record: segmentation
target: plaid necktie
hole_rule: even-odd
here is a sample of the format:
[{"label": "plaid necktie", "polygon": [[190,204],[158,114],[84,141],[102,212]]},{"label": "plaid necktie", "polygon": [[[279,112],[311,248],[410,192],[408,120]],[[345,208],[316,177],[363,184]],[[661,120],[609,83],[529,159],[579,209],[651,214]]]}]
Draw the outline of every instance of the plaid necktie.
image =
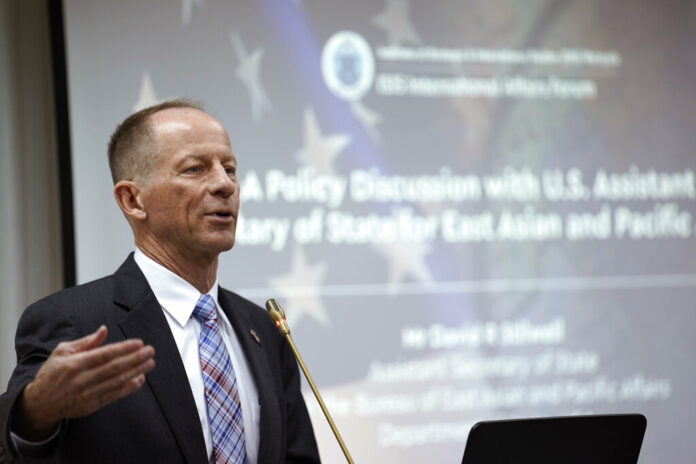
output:
[{"label": "plaid necktie", "polygon": [[241,407],[236,378],[230,357],[221,337],[220,330],[218,323],[215,303],[211,296],[206,294],[200,297],[192,314],[201,324],[201,330],[199,340],[199,352],[206,398],[215,462],[219,464],[240,464],[246,462],[246,456],[244,430]]}]

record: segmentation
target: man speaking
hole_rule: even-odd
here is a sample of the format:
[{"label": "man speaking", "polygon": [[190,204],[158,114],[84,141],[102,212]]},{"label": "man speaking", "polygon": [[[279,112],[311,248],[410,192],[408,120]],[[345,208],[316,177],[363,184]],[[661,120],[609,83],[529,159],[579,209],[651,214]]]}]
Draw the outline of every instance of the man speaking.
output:
[{"label": "man speaking", "polygon": [[233,247],[239,206],[237,164],[227,133],[220,123],[195,104],[182,100],[173,100],[134,113],[115,130],[109,145],[109,160],[116,201],[132,228],[136,249],[112,276],[59,292],[34,303],[23,314],[16,333],[17,366],[0,400],[0,462],[117,463],[319,463],[315,437],[300,390],[300,378],[293,354],[262,308],[217,285],[218,254]]}]

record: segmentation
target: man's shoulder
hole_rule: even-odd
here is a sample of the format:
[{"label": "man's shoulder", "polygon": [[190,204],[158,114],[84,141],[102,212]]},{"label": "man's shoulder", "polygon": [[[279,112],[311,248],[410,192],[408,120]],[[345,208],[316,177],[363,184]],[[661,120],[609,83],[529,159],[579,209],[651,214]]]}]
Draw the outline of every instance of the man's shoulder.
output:
[{"label": "man's shoulder", "polygon": [[116,324],[120,319],[124,310],[136,304],[152,292],[143,276],[130,255],[114,274],[103,277],[64,289],[44,297],[29,305],[22,313],[18,326],[18,333],[31,333],[41,327],[58,327],[69,326],[73,327],[72,338],[92,332],[102,324]]},{"label": "man's shoulder", "polygon": [[113,283],[113,275],[109,275],[92,281],[66,288],[46,296],[36,301],[32,306],[36,305],[49,304],[60,306],[75,303],[75,301],[98,298],[103,299],[105,295],[112,293]]},{"label": "man's shoulder", "polygon": [[132,252],[116,271],[112,274],[102,277],[77,285],[71,286],[44,297],[40,299],[30,306],[47,304],[61,306],[78,304],[82,302],[93,303],[97,301],[111,300],[114,295],[115,289],[115,283],[118,278],[120,282],[120,291],[134,291],[143,287],[144,279],[133,259]]},{"label": "man's shoulder", "polygon": [[[105,277],[87,283],[67,288],[42,298],[28,306],[22,313],[18,323],[16,335],[17,340],[24,340],[25,348],[40,341],[50,340],[55,345],[58,341],[73,339],[90,332],[93,326],[97,327],[108,320],[107,314],[112,291],[111,277]],[[31,344],[27,345],[26,340],[34,340]]]}]

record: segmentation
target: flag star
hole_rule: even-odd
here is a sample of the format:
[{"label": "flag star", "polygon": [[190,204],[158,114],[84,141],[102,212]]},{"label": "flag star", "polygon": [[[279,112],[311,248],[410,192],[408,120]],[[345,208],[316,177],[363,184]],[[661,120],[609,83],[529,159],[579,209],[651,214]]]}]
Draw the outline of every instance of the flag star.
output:
[{"label": "flag star", "polygon": [[419,45],[422,41],[416,31],[409,17],[409,6],[406,0],[386,0],[386,9],[372,18],[372,22],[387,33],[389,45],[401,45],[408,43]]},{"label": "flag star", "polygon": [[341,151],[349,144],[351,139],[349,135],[345,134],[331,135],[326,136],[322,134],[318,124],[315,112],[308,108],[304,114],[304,127],[303,131],[304,145],[298,152],[298,159],[302,162],[317,169],[318,173],[324,175],[335,175],[335,160]]},{"label": "flag star", "polygon": [[266,110],[270,111],[272,106],[262,85],[259,74],[261,63],[264,53],[263,48],[258,48],[249,55],[246,50],[238,33],[229,34],[239,63],[236,70],[236,76],[246,87],[250,97],[253,118],[256,123],[262,119],[263,113]]},{"label": "flag star", "polygon": [[181,0],[182,10],[182,24],[187,24],[191,21],[193,7],[194,3],[199,7],[203,7],[205,4],[205,0]]},{"label": "flag star", "polygon": [[138,100],[136,102],[133,107],[133,112],[136,112],[140,110],[153,105],[157,103],[158,101],[149,73],[150,72],[145,71],[142,77]]},{"label": "flag star", "polygon": [[282,295],[287,317],[291,326],[305,316],[313,317],[318,323],[325,326],[330,323],[319,294],[319,289],[326,272],[326,263],[309,264],[303,250],[299,245],[293,248],[291,270],[286,274],[269,279],[270,285]]},{"label": "flag star", "polygon": [[370,137],[375,141],[380,141],[380,135],[376,126],[382,122],[383,116],[365,105],[360,101],[353,101],[350,106],[352,113],[365,129]]},{"label": "flag star", "polygon": [[432,275],[426,263],[426,256],[430,251],[430,247],[427,243],[411,242],[402,242],[396,241],[375,245],[376,249],[384,255],[388,262],[388,285],[387,289],[388,293],[393,294],[397,293],[400,285],[407,276],[411,276],[424,285],[429,286],[433,281]]}]

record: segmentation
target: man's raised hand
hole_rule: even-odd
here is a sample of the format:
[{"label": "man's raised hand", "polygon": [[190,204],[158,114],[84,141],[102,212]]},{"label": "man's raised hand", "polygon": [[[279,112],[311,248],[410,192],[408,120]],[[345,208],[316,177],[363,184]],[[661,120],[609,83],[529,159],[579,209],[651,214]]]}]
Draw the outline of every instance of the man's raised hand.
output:
[{"label": "man's raised hand", "polygon": [[54,350],[39,370],[34,380],[27,385],[23,392],[13,416],[12,431],[26,440],[39,441],[51,435],[61,420],[88,415],[98,410],[104,406],[139,389],[145,381],[145,374],[154,368],[154,347],[145,346],[141,340],[133,339],[101,346],[106,337],[107,331],[106,326],[101,326],[97,331],[85,337],[72,341],[60,343]]}]

